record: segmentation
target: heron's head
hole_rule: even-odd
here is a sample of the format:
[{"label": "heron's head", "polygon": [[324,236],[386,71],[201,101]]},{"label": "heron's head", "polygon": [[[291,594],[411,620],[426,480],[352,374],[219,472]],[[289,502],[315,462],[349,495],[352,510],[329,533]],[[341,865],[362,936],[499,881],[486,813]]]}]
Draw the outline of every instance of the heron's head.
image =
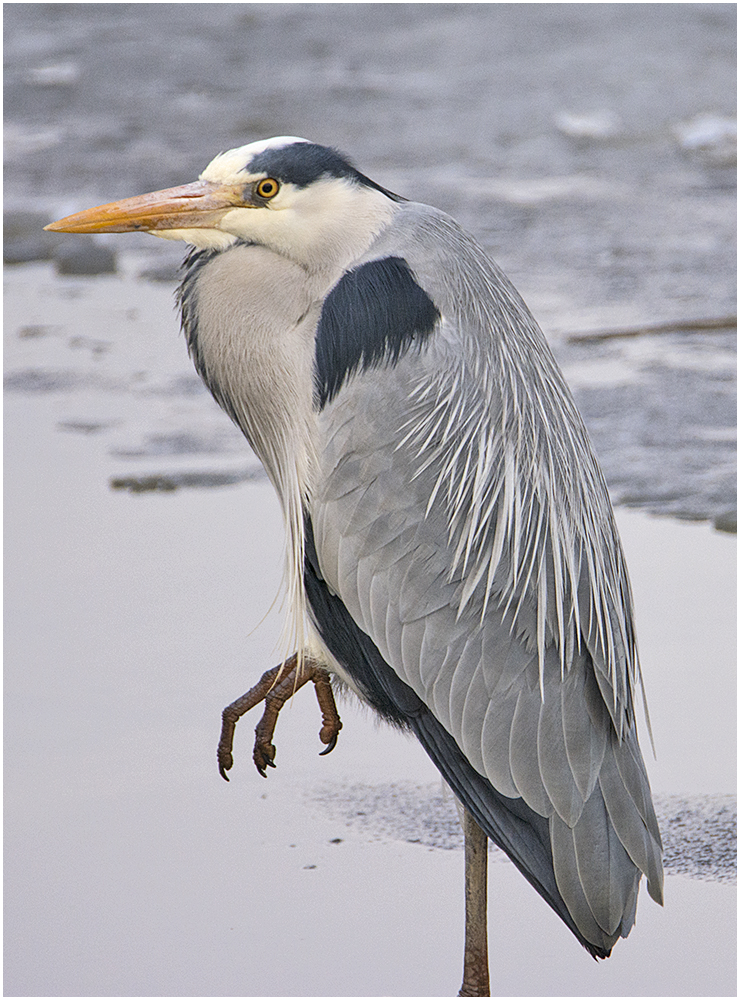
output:
[{"label": "heron's head", "polygon": [[253,143],[218,154],[195,182],[88,209],[46,226],[51,231],[82,233],[144,231],[163,238],[181,240],[200,248],[223,249],[240,240],[270,247],[306,266],[348,253],[352,257],[390,219],[400,199],[364,176],[337,151],[296,137],[280,137]]}]

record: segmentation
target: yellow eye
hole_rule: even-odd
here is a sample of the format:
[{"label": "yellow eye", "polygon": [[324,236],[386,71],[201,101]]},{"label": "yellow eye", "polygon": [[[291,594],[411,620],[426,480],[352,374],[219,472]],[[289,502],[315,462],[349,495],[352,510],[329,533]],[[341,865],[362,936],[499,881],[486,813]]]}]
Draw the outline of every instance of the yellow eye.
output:
[{"label": "yellow eye", "polygon": [[259,197],[268,200],[274,197],[279,192],[279,185],[278,181],[272,178],[265,178],[258,183],[256,187],[256,192]]}]

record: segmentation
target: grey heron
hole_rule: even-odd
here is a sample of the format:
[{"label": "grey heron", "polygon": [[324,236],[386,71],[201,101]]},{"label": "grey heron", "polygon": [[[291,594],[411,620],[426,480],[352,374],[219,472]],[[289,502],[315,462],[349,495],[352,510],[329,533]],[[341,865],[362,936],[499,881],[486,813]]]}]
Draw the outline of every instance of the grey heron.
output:
[{"label": "grey heron", "polygon": [[[386,720],[415,734],[465,809],[471,823],[499,846],[593,957],[605,958],[634,925],[639,883],[644,873],[652,899],[662,903],[662,848],[636,728],[636,699],[641,684],[629,579],[606,486],[580,415],[541,331],[514,287],[474,240],[443,212],[392,193],[359,172],[341,153],[303,139],[281,136],[220,153],[195,182],[79,212],[46,228],[77,233],[144,231],[190,244],[178,300],[188,348],[200,377],[258,454],[282,504],[287,534],[286,578],[291,610],[286,636],[295,657],[265,677],[227,719],[219,755],[222,774],[231,766],[230,739],[239,712],[266,696],[273,717],[298,683],[313,679],[324,711],[323,741],[332,749],[340,725],[325,672],[340,678]],[[269,718],[254,754],[262,774],[274,759]],[[485,996],[485,972],[466,990]]]}]

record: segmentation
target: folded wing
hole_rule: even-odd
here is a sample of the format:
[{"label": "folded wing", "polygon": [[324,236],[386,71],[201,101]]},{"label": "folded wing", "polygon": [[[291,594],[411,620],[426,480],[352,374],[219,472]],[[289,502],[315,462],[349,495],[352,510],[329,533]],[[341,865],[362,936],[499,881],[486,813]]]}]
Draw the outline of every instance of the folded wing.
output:
[{"label": "folded wing", "polygon": [[[336,289],[343,308],[332,313],[331,296],[317,334],[317,357],[325,342],[326,327],[352,317],[343,335],[351,339],[375,297],[385,295],[386,329],[373,356],[331,371],[331,392],[319,393],[318,471],[310,505],[306,584],[314,621],[325,643],[365,696],[393,721],[412,728],[459,797],[594,955],[604,955],[633,925],[641,872],[655,900],[662,897],[661,844],[635,728],[634,691],[639,679],[628,578],[603,479],[574,404],[541,334],[510,284],[450,219],[423,206],[406,207],[371,250],[372,291],[363,283],[363,263]],[[324,355],[324,386],[331,367],[331,353]],[[408,305],[408,280],[414,282],[412,309]],[[439,243],[451,249],[439,260]],[[393,256],[393,272],[382,263]]]}]

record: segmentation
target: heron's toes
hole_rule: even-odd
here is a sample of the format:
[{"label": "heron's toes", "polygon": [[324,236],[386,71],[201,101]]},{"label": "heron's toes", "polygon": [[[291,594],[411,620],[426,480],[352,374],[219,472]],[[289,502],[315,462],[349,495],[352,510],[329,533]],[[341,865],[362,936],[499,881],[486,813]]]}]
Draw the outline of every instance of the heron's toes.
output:
[{"label": "heron's toes", "polygon": [[268,742],[262,742],[258,739],[255,743],[253,754],[253,759],[258,772],[264,777],[266,777],[266,767],[276,768],[274,761],[276,753],[276,749],[274,745]]},{"label": "heron's toes", "polygon": [[[323,756],[328,754],[332,752],[336,745],[338,737],[338,733],[334,733],[328,742],[328,744],[324,750],[320,751],[319,755]],[[322,739],[322,742],[326,742],[326,741]]]},{"label": "heron's toes", "polygon": [[326,755],[332,752],[337,743],[339,732],[342,728],[342,723],[334,706],[334,713],[327,719],[325,715],[324,723],[319,733],[319,738],[322,743],[326,745],[325,749],[321,751],[319,755]]}]

